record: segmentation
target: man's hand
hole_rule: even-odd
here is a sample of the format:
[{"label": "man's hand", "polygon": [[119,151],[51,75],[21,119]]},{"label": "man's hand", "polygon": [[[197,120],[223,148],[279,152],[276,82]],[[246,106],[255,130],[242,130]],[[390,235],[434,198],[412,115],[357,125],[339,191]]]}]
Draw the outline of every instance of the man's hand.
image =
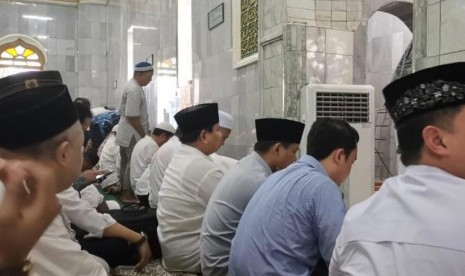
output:
[{"label": "man's hand", "polygon": [[84,178],[87,183],[88,184],[96,182],[97,178],[96,180],[97,175],[101,174],[101,172],[102,171],[98,170],[89,169],[89,170],[82,171],[80,176]]},{"label": "man's hand", "polygon": [[0,204],[0,268],[21,265],[25,260],[29,252],[54,218],[57,216],[60,207],[55,194],[55,177],[51,169],[35,161],[9,160],[0,159],[0,180],[4,183],[5,190],[3,199]]}]

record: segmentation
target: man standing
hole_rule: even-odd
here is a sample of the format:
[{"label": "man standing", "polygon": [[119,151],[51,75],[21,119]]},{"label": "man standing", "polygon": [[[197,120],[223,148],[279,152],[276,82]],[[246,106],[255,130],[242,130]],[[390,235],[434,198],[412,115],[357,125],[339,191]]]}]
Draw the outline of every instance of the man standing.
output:
[{"label": "man standing", "polygon": [[132,201],[136,200],[130,185],[130,161],[132,152],[136,142],[145,136],[149,129],[148,120],[147,105],[145,95],[142,88],[150,83],[153,75],[153,69],[152,65],[146,62],[141,62],[135,65],[133,78],[125,85],[123,92],[119,109],[121,116],[115,142],[120,146],[121,160],[121,186],[122,190],[121,199],[124,201]]},{"label": "man standing", "polygon": [[168,167],[161,186],[157,211],[158,224],[158,234],[163,256],[163,264],[168,270],[192,273],[200,273],[200,254],[199,249],[201,225],[206,206],[213,191],[220,180],[223,174],[209,156],[220,148],[223,137],[219,128],[218,107],[216,103],[196,105],[182,110],[174,115],[182,134],[180,138],[181,144]]},{"label": "man standing", "polygon": [[252,153],[240,160],[238,164],[230,169],[221,180],[211,197],[204,216],[201,237],[201,258],[203,275],[228,275],[229,255],[231,243],[241,216],[252,196],[263,182],[271,173],[285,168],[296,160],[295,154],[298,150],[304,127],[303,123],[284,119],[266,118],[255,120],[257,140]]},{"label": "man standing", "polygon": [[365,201],[352,207],[348,213],[337,241],[330,266],[330,275],[444,275],[453,276],[464,275],[465,267],[465,215],[463,211],[465,207],[465,154],[463,141],[465,140],[465,63],[454,63],[422,70],[395,81],[383,90],[387,108],[397,128],[398,145],[402,163],[407,167],[403,174],[387,179],[377,193]]},{"label": "man standing", "polygon": [[147,135],[136,144],[132,153],[130,169],[131,186],[141,205],[148,207],[148,195],[149,177],[150,171],[145,172],[150,165],[153,156],[161,146],[174,136],[175,129],[172,125],[166,122],[160,122],[153,130],[151,135]]},{"label": "man standing", "polygon": [[357,145],[359,138],[357,131],[346,122],[338,119],[323,118],[317,120],[312,126],[307,138],[307,153],[295,163],[267,178],[254,195],[247,206],[241,219],[231,246],[229,275],[310,275],[321,257],[329,265],[330,258],[346,211],[339,187],[349,174],[353,163],[357,156]]}]

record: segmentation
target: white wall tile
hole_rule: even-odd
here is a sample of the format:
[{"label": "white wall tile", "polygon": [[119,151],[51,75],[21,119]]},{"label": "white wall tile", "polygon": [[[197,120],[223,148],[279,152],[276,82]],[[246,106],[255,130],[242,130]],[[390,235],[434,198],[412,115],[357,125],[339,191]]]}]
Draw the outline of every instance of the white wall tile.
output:
[{"label": "white wall tile", "polygon": [[289,7],[305,9],[315,9],[315,1],[313,0],[288,0],[287,2],[287,6]]},{"label": "white wall tile", "polygon": [[427,56],[434,56],[439,54],[440,42],[440,3],[436,3],[438,4],[428,6],[427,9]]},{"label": "white wall tile", "polygon": [[326,54],[326,83],[331,84],[352,84],[353,80],[353,57],[344,55],[334,54]]},{"label": "white wall tile", "polygon": [[353,55],[353,32],[338,30],[326,29],[326,52],[334,54]]},{"label": "white wall tile", "polygon": [[440,54],[446,54],[459,51],[465,50],[465,36],[457,34],[465,34],[465,24],[463,24],[463,20],[465,12],[465,6],[462,4],[460,4],[456,1],[443,1],[440,3],[441,7],[441,27],[440,31],[441,33],[440,50]]}]

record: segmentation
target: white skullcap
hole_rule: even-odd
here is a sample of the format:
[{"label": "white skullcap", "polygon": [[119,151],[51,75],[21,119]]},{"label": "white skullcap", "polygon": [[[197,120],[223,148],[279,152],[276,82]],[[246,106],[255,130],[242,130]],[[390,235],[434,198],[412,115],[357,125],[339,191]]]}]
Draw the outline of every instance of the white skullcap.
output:
[{"label": "white skullcap", "polygon": [[226,128],[228,129],[232,129],[233,121],[233,117],[229,114],[225,112],[220,110],[219,113],[219,123],[220,127]]},{"label": "white skullcap", "polygon": [[174,134],[175,133],[175,129],[174,126],[169,123],[165,122],[162,122],[158,124],[155,128],[159,129],[164,130],[166,131]]}]

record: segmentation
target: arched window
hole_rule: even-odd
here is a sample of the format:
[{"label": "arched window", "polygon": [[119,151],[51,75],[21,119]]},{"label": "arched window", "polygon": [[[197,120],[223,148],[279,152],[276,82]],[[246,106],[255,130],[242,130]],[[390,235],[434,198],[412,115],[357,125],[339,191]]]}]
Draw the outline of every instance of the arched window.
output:
[{"label": "arched window", "polygon": [[16,34],[14,35],[8,35],[0,38],[0,77],[4,77],[19,72],[35,70],[42,70],[46,61],[46,58],[44,54],[44,49],[39,42],[32,38],[24,35]]}]

